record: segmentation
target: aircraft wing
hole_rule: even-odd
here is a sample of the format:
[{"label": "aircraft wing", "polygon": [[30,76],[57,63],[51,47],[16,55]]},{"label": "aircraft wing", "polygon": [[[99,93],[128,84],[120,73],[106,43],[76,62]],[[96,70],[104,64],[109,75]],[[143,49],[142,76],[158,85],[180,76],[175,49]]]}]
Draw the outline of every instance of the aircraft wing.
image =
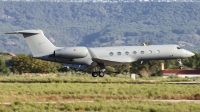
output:
[{"label": "aircraft wing", "polygon": [[127,58],[119,57],[121,58],[117,57],[109,57],[105,58],[92,58],[93,61],[104,64],[105,65],[112,66],[113,65],[117,65],[126,64],[131,62],[138,61],[136,59],[134,60],[131,58],[129,58],[125,57]]},{"label": "aircraft wing", "polygon": [[118,57],[105,57],[101,58],[96,55],[89,47],[88,50],[90,52],[92,59],[92,61],[96,62],[101,63],[107,66],[117,65],[126,64],[128,63],[137,61],[137,59],[134,59],[130,57],[122,57],[124,56]]}]

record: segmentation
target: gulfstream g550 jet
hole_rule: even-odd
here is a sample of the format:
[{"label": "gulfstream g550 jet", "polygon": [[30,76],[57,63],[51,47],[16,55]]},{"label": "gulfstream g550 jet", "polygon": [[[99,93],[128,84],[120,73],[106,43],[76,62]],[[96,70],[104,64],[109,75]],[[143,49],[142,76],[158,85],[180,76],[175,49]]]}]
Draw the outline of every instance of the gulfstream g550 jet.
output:
[{"label": "gulfstream g550 jet", "polygon": [[[21,31],[17,31],[8,33],[5,34],[22,34],[24,37],[31,51],[34,58],[36,58],[44,60],[56,62],[63,63],[72,68],[83,69],[90,65],[93,71],[91,76],[95,77],[99,76],[102,77],[104,76],[105,66],[110,66],[124,64],[137,61],[152,60],[158,60],[175,59],[179,62],[179,66],[182,70],[182,67],[181,58],[185,58],[190,57],[194,55],[195,54],[185,49],[181,49],[178,45],[153,45],[145,46],[147,45],[141,46],[127,46],[105,47],[99,47],[95,48],[85,47],[57,47],[52,44],[44,35],[42,30],[25,30]],[[99,71],[95,68],[100,67]]]}]

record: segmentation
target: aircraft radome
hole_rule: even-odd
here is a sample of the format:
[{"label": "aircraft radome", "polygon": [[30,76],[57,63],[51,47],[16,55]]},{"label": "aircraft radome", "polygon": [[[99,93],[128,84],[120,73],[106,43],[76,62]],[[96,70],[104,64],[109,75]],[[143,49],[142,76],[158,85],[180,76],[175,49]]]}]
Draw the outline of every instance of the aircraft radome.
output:
[{"label": "aircraft radome", "polygon": [[[103,77],[104,75],[105,70],[105,66],[110,66],[124,64],[133,62],[137,61],[152,60],[157,60],[176,59],[179,63],[180,70],[182,67],[181,59],[193,56],[195,54],[187,50],[181,48],[177,45],[165,45],[133,46],[126,46],[104,47],[98,47],[94,48],[86,47],[57,47],[52,44],[44,35],[42,30],[24,30],[22,31],[18,31],[7,33],[5,34],[22,34],[24,37],[27,43],[34,58],[50,61],[62,63],[69,67],[78,69],[82,70],[89,66],[92,68],[92,76],[95,77],[100,76],[98,77]],[[100,70],[98,72],[97,67],[100,67]]]}]

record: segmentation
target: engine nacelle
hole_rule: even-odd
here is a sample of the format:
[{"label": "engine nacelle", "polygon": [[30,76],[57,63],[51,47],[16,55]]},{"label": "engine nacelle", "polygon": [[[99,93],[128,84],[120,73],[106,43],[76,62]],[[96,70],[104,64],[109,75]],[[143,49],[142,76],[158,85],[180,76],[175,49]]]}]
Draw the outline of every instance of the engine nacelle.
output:
[{"label": "engine nacelle", "polygon": [[88,49],[85,47],[67,47],[65,48],[59,49],[54,51],[54,56],[57,57],[62,57],[70,59],[81,58],[83,58],[87,56],[88,54]]}]

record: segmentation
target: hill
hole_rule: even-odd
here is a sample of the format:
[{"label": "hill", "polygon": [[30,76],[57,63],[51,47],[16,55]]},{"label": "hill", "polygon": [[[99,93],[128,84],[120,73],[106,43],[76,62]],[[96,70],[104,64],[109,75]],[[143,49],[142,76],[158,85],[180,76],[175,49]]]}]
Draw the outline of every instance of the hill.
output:
[{"label": "hill", "polygon": [[178,44],[189,50],[200,52],[199,39],[200,41],[200,3],[189,3],[179,2],[181,3],[152,2],[140,3],[142,2],[128,3],[93,3],[87,2],[87,3],[43,2],[0,2],[0,51],[5,52],[24,53],[29,54],[30,52],[27,45],[21,35],[4,35],[5,32],[28,29],[42,29],[47,37],[57,46],[89,46],[93,47],[102,46],[131,45],[140,45],[141,42],[149,42],[155,44]]}]

